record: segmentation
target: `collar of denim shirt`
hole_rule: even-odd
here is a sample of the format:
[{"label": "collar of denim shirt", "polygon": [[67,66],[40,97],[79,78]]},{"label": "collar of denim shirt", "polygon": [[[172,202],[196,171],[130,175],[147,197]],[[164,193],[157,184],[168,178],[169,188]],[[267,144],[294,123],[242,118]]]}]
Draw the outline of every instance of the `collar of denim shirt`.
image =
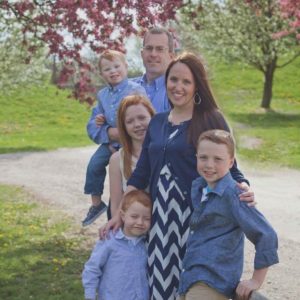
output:
[{"label": "collar of denim shirt", "polygon": [[[210,193],[218,195],[221,198],[225,190],[234,180],[232,177],[230,172],[228,172],[224,177],[219,180],[214,188],[214,189],[211,190],[207,192],[207,195],[212,194]],[[197,177],[199,178],[195,179],[197,187],[197,193],[200,197],[201,200],[202,194],[202,189],[207,187],[207,183],[203,177]],[[196,198],[200,199],[197,197],[196,197]]]},{"label": "collar of denim shirt", "polygon": [[112,92],[119,92],[123,90],[128,84],[128,78],[125,78],[125,79],[120,82],[120,83],[115,86],[113,86],[109,85],[109,91]]},{"label": "collar of denim shirt", "polygon": [[146,73],[141,77],[140,82],[140,84],[145,87],[145,86],[149,85],[154,86],[154,87],[156,90],[161,88],[163,87],[164,89],[165,85],[165,76],[164,74],[160,76],[155,79],[150,83],[148,83],[146,75]]}]

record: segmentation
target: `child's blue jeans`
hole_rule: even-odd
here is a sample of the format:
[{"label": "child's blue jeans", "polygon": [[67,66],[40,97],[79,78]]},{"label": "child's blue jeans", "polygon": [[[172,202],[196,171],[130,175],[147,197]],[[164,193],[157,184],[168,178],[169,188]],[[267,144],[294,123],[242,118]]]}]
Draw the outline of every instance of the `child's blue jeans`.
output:
[{"label": "child's blue jeans", "polygon": [[106,167],[112,154],[109,148],[109,144],[101,144],[96,151],[92,156],[89,162],[87,167],[86,178],[84,189],[84,194],[98,195],[102,195],[103,193],[105,177],[106,177]]}]

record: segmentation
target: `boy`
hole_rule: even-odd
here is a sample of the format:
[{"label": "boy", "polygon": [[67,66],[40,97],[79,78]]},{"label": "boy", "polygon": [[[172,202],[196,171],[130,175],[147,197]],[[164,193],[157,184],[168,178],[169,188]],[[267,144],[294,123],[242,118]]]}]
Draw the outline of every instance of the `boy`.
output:
[{"label": "boy", "polygon": [[99,91],[97,96],[98,102],[98,106],[94,108],[90,119],[87,125],[88,136],[97,144],[101,144],[90,160],[87,168],[86,179],[84,190],[85,194],[91,194],[92,204],[86,217],[83,221],[81,225],[86,226],[92,223],[102,213],[107,210],[107,205],[101,200],[106,173],[106,167],[108,164],[111,154],[119,148],[118,139],[118,131],[116,127],[116,114],[121,100],[126,96],[132,94],[142,94],[146,96],[145,90],[138,84],[127,79],[127,72],[128,66],[124,54],[118,51],[110,50],[106,50],[101,55],[99,60],[100,74],[107,84],[107,86]]},{"label": "boy", "polygon": [[[179,292],[181,300],[201,299],[206,300],[224,300],[236,296],[240,299],[248,299],[252,291],[260,288],[266,275],[268,267],[278,262],[277,250],[278,246],[277,235],[265,218],[255,208],[247,206],[244,202],[238,200],[239,191],[229,171],[234,161],[234,142],[230,133],[222,130],[209,130],[199,136],[197,151],[197,170],[201,176],[193,181],[192,188],[192,199],[193,211],[190,221],[190,232],[187,242],[186,254],[183,260],[183,269],[180,277]],[[251,279],[240,281],[243,267],[244,235],[255,245],[256,251],[254,265],[255,269]]]},{"label": "boy", "polygon": [[143,300],[148,300],[149,296],[147,274],[147,251],[144,242],[145,236],[150,227],[152,206],[151,200],[149,196],[146,192],[139,190],[134,190],[125,195],[121,209],[121,216],[124,224],[123,229],[119,229],[115,235],[110,232],[109,239],[98,241],[92,253],[90,258],[85,265],[82,276],[82,280],[85,292],[85,299],[96,299],[96,291],[98,291],[98,299],[121,300],[132,300],[136,299]]}]

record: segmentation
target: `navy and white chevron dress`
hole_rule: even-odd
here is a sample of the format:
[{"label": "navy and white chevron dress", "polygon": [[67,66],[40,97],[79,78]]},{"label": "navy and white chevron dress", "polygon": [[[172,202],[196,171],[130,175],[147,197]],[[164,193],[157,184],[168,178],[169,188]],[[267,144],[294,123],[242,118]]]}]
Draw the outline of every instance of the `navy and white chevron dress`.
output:
[{"label": "navy and white chevron dress", "polygon": [[152,221],[152,226],[149,233],[148,256],[149,278],[150,292],[151,300],[175,300],[177,290],[179,283],[179,278],[182,267],[182,261],[185,251],[185,247],[189,229],[189,219],[191,214],[191,210],[187,200],[177,184],[170,164],[165,164],[160,173],[158,184],[158,192],[153,204]]}]

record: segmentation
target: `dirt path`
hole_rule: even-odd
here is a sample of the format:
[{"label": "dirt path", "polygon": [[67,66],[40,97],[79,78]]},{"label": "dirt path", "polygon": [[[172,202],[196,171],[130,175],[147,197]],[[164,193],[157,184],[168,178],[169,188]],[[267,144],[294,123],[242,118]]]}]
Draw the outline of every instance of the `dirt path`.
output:
[{"label": "dirt path", "polygon": [[[288,169],[272,170],[257,170],[242,163],[240,167],[250,181],[255,193],[259,208],[270,221],[278,233],[280,245],[279,249],[280,263],[269,270],[268,278],[261,291],[271,299],[285,299],[300,300],[300,294],[300,194],[300,172]],[[0,183],[22,186],[33,192],[42,203],[46,203],[72,217],[79,228],[81,221],[85,215],[90,203],[88,196],[83,195],[82,191],[84,182],[86,166],[91,155],[96,148],[94,147],[63,149],[49,152],[27,153],[10,154],[0,155]],[[101,216],[94,224],[83,231],[95,241],[97,228],[106,221],[105,216]],[[246,251],[246,272],[251,269],[253,258],[252,251],[252,245],[247,244]],[[106,181],[105,190],[105,199],[108,199],[108,186]]]}]

